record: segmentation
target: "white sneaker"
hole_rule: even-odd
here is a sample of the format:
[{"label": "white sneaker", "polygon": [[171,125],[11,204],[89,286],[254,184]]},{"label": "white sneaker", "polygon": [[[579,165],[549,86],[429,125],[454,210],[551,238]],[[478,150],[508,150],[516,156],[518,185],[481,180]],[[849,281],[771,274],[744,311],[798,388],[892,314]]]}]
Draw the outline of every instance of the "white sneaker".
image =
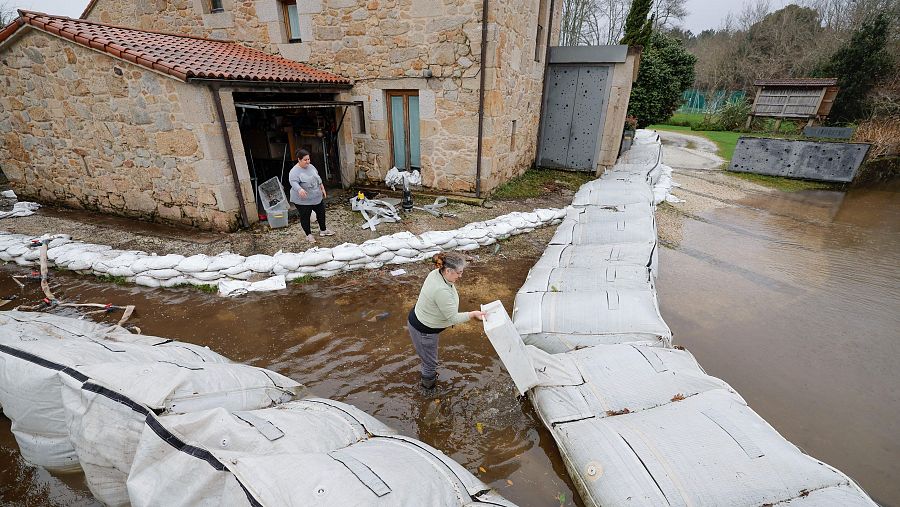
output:
[{"label": "white sneaker", "polygon": [[306,237],[307,241],[311,243],[316,243],[316,239],[315,238],[312,234],[308,234]]},{"label": "white sneaker", "polygon": [[320,232],[320,236],[324,236],[322,237],[329,236],[333,236],[335,233],[333,231],[326,229],[321,231]]}]

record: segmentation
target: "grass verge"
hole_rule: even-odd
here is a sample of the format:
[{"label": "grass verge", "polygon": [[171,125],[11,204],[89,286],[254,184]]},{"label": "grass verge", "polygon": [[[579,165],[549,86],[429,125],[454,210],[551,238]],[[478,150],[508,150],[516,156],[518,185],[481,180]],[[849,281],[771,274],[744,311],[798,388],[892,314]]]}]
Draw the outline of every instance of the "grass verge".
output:
[{"label": "grass verge", "polygon": [[846,188],[845,184],[794,179],[782,177],[730,171],[725,171],[729,175],[764,186],[787,192],[793,192],[805,190],[840,190]]},{"label": "grass verge", "polygon": [[495,190],[491,197],[495,199],[520,199],[537,197],[563,188],[576,191],[580,186],[595,178],[592,172],[572,172],[539,168],[528,170],[522,175],[512,179]]},{"label": "grass verge", "polygon": [[649,129],[670,131],[701,136],[715,143],[718,149],[718,155],[726,161],[726,167],[733,156],[737,141],[742,136],[746,136],[749,134],[727,131],[699,131],[693,130],[689,127],[670,125],[658,124],[647,127]]},{"label": "grass verge", "polygon": [[301,284],[306,283],[312,281],[315,277],[312,275],[307,274],[291,280],[291,283],[296,284]]}]

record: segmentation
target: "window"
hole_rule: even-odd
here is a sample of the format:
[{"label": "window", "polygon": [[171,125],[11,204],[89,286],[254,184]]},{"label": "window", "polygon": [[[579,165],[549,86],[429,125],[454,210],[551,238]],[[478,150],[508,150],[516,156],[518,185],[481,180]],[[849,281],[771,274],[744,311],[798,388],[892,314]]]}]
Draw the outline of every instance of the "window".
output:
[{"label": "window", "polygon": [[540,62],[542,54],[542,45],[544,38],[545,27],[544,26],[547,17],[546,8],[546,0],[539,0],[537,26],[535,40],[535,48],[534,61]]},{"label": "window", "polygon": [[282,0],[283,13],[283,17],[285,28],[285,33],[287,34],[288,42],[301,42],[299,17],[296,0]]},{"label": "window", "polygon": [[224,12],[223,0],[209,0],[210,13],[215,13]]},{"label": "window", "polygon": [[511,133],[510,147],[510,151],[515,151],[516,145],[517,120],[512,120]]},{"label": "window", "polygon": [[387,91],[388,113],[388,120],[390,127],[391,142],[393,165],[400,169],[421,169],[420,154],[419,108],[418,90]]}]

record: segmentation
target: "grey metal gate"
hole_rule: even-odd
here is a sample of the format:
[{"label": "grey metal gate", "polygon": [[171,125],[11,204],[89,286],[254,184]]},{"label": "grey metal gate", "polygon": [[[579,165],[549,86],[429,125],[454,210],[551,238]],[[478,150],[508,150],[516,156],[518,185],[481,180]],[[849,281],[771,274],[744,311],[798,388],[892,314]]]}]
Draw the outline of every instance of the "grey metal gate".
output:
[{"label": "grey metal gate", "polygon": [[606,109],[609,77],[611,66],[593,64],[551,65],[548,73],[544,99],[545,103],[538,165],[580,171],[595,171],[594,162]]}]

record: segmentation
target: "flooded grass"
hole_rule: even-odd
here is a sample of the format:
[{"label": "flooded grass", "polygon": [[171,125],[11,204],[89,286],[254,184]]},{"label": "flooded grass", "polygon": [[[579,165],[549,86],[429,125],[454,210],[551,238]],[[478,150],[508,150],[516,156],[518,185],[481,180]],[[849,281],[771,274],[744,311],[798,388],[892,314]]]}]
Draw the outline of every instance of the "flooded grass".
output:
[{"label": "flooded grass", "polygon": [[807,190],[842,190],[846,185],[838,183],[834,183],[796,179],[782,177],[730,171],[725,171],[731,176],[785,192],[795,192]]},{"label": "flooded grass", "polygon": [[539,168],[526,171],[523,175],[519,176],[500,186],[491,196],[495,199],[521,199],[537,197],[563,189],[574,191],[588,181],[595,179],[592,172],[573,172]]}]

